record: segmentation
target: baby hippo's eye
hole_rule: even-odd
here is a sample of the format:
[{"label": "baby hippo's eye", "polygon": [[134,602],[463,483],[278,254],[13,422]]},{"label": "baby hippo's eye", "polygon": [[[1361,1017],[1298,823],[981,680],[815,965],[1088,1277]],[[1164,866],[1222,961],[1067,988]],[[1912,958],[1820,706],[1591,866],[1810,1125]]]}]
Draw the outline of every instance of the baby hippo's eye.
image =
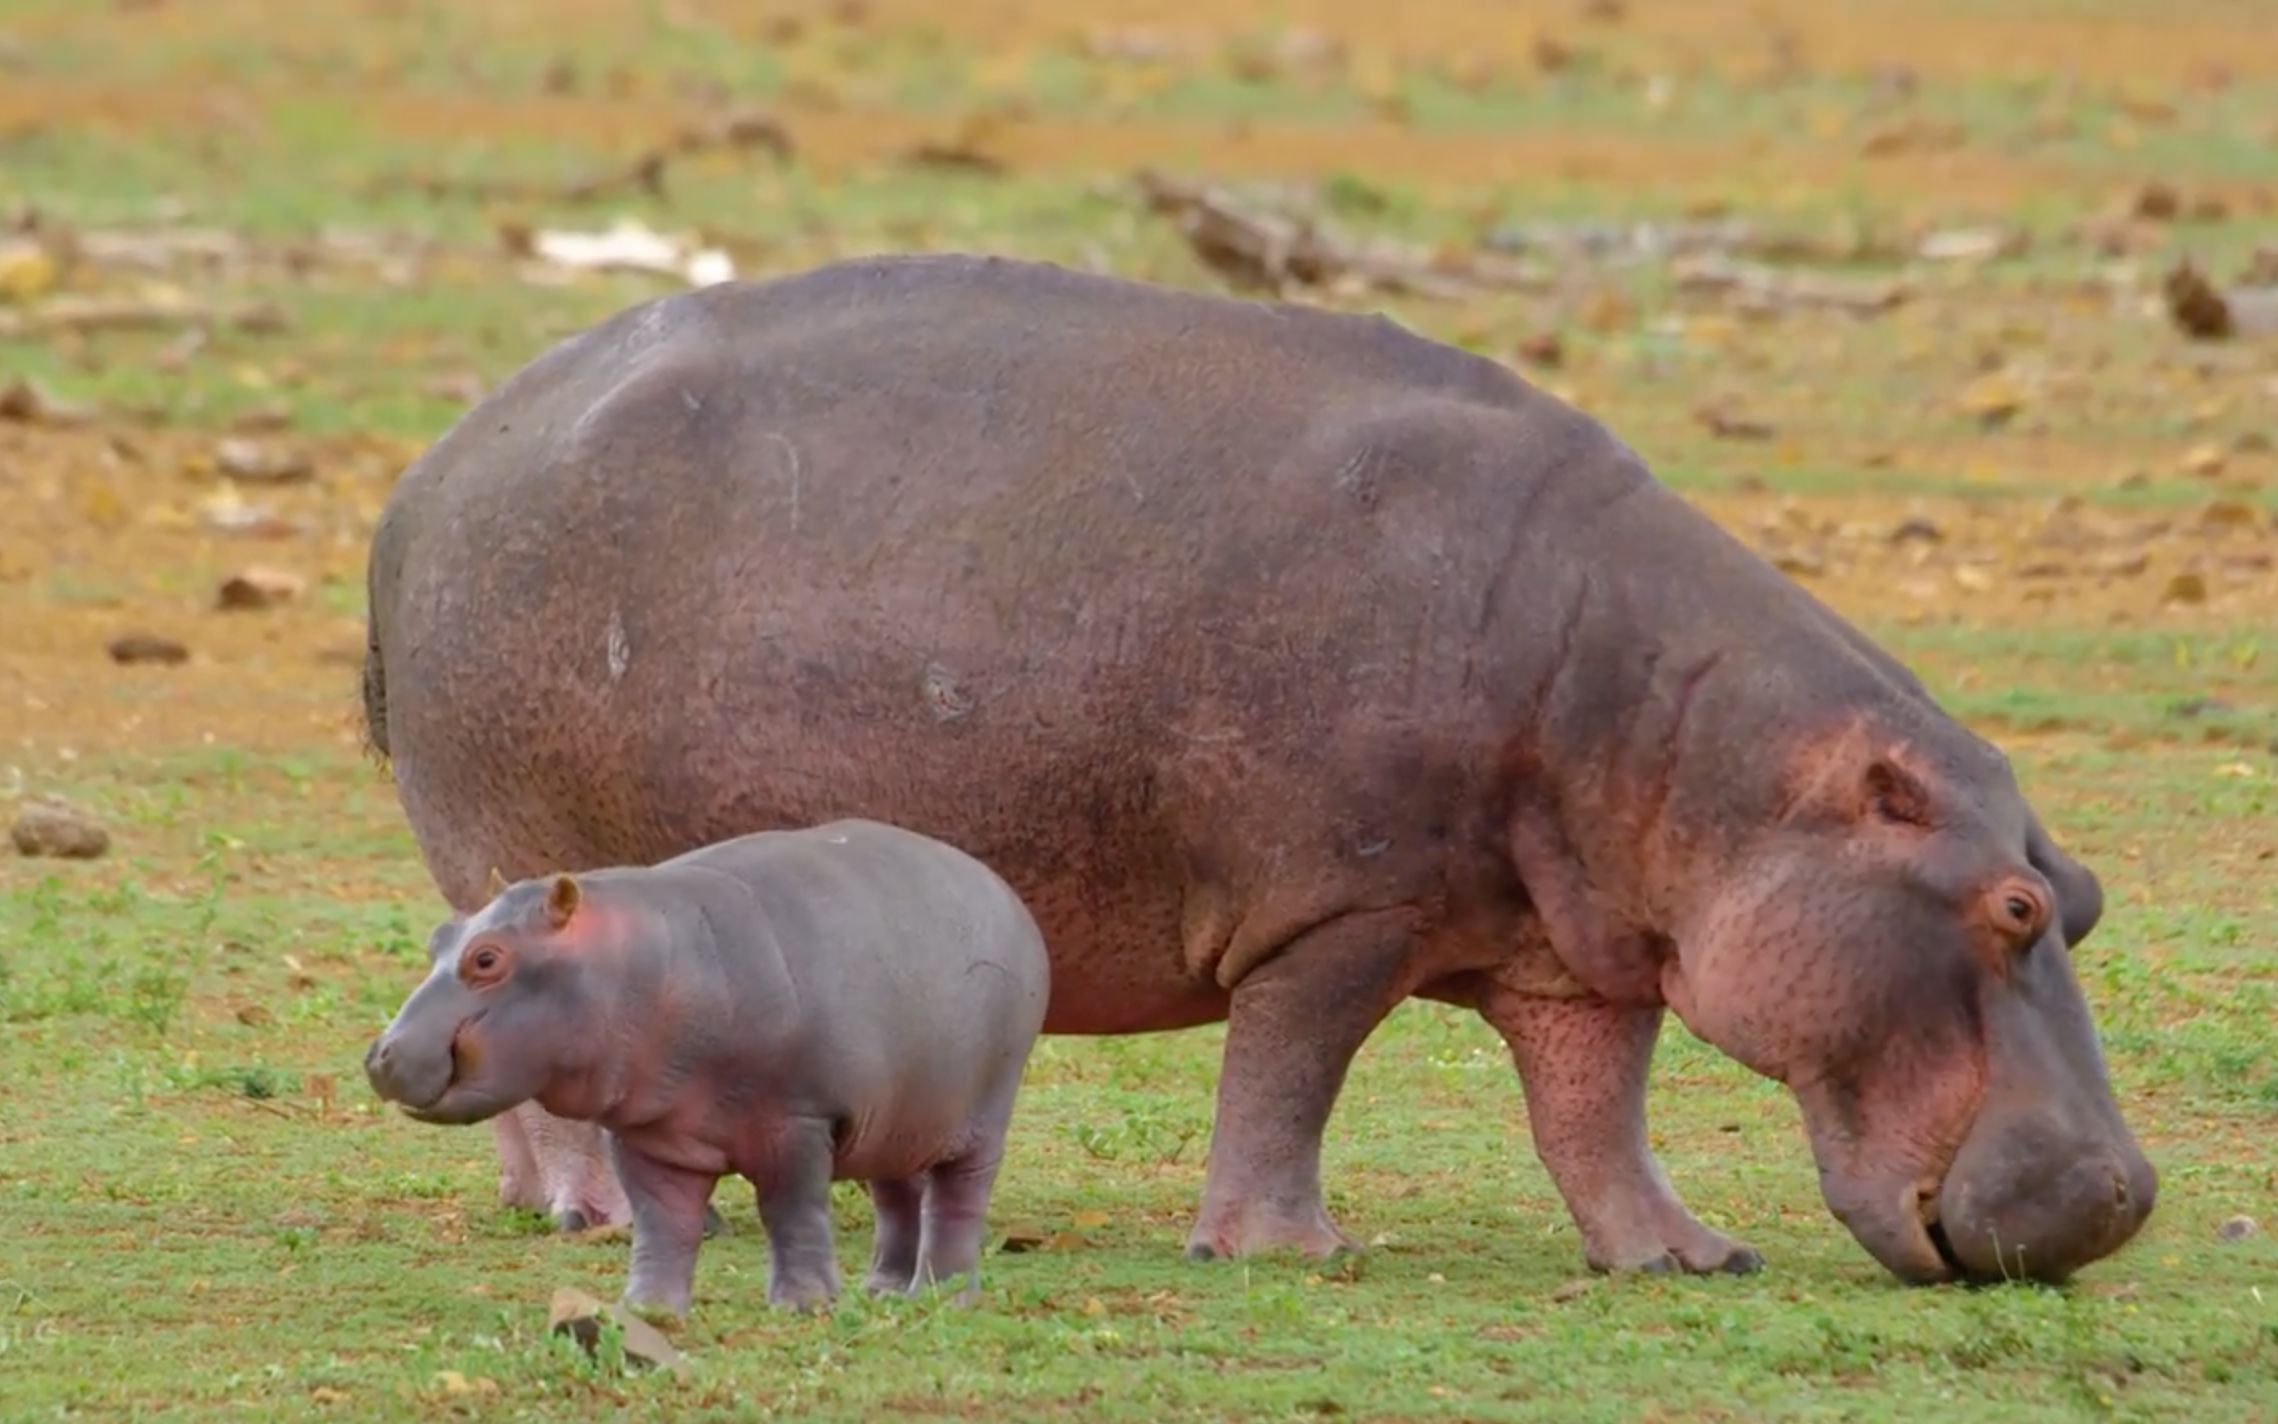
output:
[{"label": "baby hippo's eye", "polygon": [[[489,947],[476,952],[474,963],[477,971],[488,972],[496,968],[498,960],[497,952]],[[2013,898],[2009,903],[2014,908],[2012,912],[2021,917],[2026,913],[2024,902]]]},{"label": "baby hippo's eye", "polygon": [[2019,922],[2028,922],[2033,914],[2033,907],[2030,900],[2020,895],[2009,895],[2005,901],[2005,908],[2012,919]]},{"label": "baby hippo's eye", "polygon": [[510,965],[510,957],[504,947],[493,944],[484,944],[471,947],[463,953],[458,966],[459,978],[470,987],[481,988],[495,984],[506,978]]}]

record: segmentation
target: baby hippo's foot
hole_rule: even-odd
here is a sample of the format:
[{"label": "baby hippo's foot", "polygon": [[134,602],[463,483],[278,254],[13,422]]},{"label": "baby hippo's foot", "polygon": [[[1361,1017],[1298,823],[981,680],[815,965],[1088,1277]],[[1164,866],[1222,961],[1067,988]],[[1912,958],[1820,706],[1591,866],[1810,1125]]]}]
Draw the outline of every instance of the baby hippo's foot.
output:
[{"label": "baby hippo's foot", "polygon": [[870,1267],[865,1281],[866,1289],[873,1295],[909,1293],[913,1287],[922,1239],[924,1186],[922,1178],[871,1181],[868,1186],[875,1213],[875,1239]]},{"label": "baby hippo's foot", "polygon": [[838,1295],[840,1280],[834,1254],[830,1207],[833,1132],[829,1122],[809,1119],[787,1130],[776,1145],[776,1156],[767,1169],[753,1176],[758,1209],[769,1243],[769,1303],[801,1310],[825,1309]]}]

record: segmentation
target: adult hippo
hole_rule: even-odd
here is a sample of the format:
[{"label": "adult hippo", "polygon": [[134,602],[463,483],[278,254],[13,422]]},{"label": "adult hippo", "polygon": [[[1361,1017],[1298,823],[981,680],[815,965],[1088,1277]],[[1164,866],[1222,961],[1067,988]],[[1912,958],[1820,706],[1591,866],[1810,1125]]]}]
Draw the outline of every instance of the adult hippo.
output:
[{"label": "adult hippo", "polygon": [[[1603,427],[1487,362],[1374,319],[1195,295],[1019,262],[947,256],[855,261],[764,284],[714,286],[637,306],[549,351],[474,408],[401,477],[373,539],[365,712],[435,881],[462,914],[484,904],[488,879],[660,860],[735,834],[857,816],[946,839],[1000,871],[1034,910],[1053,956],[1047,1033],[1112,1035],[1229,1021],[1194,1256],[1342,1246],[1319,1189],[1320,1138],[1354,1052],[1393,1006],[1413,994],[1475,1007],[1511,1047],[1537,1148],[1599,1269],[1749,1270],[1760,1257],[1697,1221],[1675,1197],[1645,1141],[1646,1073],[1664,1011],[1799,1100],[1828,1205],[1874,1257],[1905,1280],[2066,1275],[2126,1243],[2152,1208],[2155,1177],[2117,1112],[2068,954],[2100,917],[2100,885],[2044,833],[1999,752],[1945,716],[1904,668],[1666,489]],[[503,1195],[575,1221],[624,1215],[597,1133],[528,1108],[500,1130]]]}]

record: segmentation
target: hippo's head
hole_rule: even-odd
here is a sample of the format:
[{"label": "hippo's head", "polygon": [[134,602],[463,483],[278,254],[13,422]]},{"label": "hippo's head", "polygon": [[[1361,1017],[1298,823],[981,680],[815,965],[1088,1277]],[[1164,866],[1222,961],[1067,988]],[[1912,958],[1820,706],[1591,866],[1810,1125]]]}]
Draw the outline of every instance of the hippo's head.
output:
[{"label": "hippo's head", "polygon": [[516,885],[473,916],[446,922],[430,938],[431,970],[366,1053],[365,1069],[375,1092],[421,1121],[455,1124],[479,1122],[547,1093],[550,1087],[577,1074],[590,997],[577,929],[581,894],[577,880],[565,875]]},{"label": "hippo's head", "polygon": [[1981,743],[1931,756],[1894,737],[1841,736],[1799,758],[1779,815],[1722,873],[1679,934],[1663,973],[1663,995],[1691,1030],[1745,1064],[1788,1085],[1801,1105],[1827,1204],[1868,1251],[1898,1276],[1913,1282],[2020,1277],[2056,1281],[2125,1245],[2152,1211],[2156,1177],[2119,1115],[2069,955],[2100,919],[2103,895],[2095,875],[2060,852],[2035,820],[2001,756]]}]

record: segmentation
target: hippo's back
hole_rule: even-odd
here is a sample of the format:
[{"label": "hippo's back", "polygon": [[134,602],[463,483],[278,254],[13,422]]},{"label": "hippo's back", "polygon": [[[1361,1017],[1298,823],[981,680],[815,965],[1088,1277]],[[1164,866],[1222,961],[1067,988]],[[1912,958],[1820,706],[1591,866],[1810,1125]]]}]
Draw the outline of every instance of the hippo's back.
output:
[{"label": "hippo's back", "polygon": [[[1016,262],[942,257],[850,263],[768,284],[707,288],[635,308],[548,353],[475,408],[403,477],[374,541],[372,707],[413,827],[447,897],[471,900],[493,862],[511,873],[662,858],[745,832],[854,816],[895,823],[969,850],[1010,879],[1042,924],[1058,965],[1085,964],[1055,988],[1053,1028],[1159,1027],[1211,1018],[1224,1006],[1211,969],[1236,938],[1308,909],[1265,904],[1291,873],[1353,878],[1352,896],[1402,894],[1473,828],[1459,823],[1523,683],[1519,652],[1494,640],[1526,537],[1561,502],[1602,502],[1647,483],[1641,467],[1597,426],[1493,365],[1371,318],[1212,298]],[[1354,858],[1380,839],[1402,854]]]}]

